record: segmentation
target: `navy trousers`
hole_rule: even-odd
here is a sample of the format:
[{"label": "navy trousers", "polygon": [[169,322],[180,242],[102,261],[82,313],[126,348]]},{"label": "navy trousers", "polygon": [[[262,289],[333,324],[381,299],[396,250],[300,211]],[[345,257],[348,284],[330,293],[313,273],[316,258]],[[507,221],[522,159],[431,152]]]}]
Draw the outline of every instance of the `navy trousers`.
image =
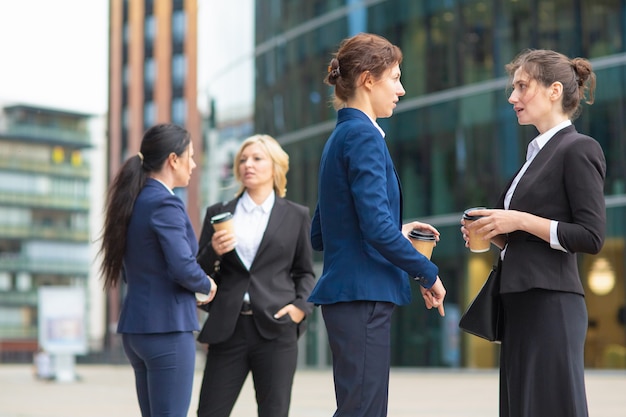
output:
[{"label": "navy trousers", "polygon": [[333,360],[333,370],[337,408],[334,417],[387,417],[390,361],[390,339],[391,317],[395,307],[394,303],[370,301],[354,301],[325,305],[321,307],[326,327]]},{"label": "navy trousers", "polygon": [[194,374],[195,358],[195,339],[192,332],[174,332],[172,333],[140,334],[123,334],[123,345],[127,356],[134,370],[137,394],[142,417],[187,417],[191,398]]}]

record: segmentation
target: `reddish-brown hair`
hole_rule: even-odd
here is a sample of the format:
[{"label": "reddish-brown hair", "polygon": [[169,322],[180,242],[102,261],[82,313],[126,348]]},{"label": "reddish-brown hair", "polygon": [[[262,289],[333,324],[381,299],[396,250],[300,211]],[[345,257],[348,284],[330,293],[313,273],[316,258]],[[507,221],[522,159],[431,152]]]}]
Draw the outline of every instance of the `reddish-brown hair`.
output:
[{"label": "reddish-brown hair", "polygon": [[324,81],[328,85],[334,86],[333,104],[336,109],[343,107],[348,100],[353,96],[357,87],[357,82],[362,73],[369,72],[377,80],[391,67],[402,62],[403,56],[400,49],[381,36],[368,33],[361,33],[343,40],[328,67],[328,73]]},{"label": "reddish-brown hair", "polygon": [[583,100],[588,104],[593,104],[596,79],[591,64],[587,59],[581,58],[570,59],[563,54],[550,50],[539,50],[529,49],[520,53],[511,63],[507,64],[505,68],[510,77],[513,77],[518,68],[522,68],[530,77],[546,87],[550,86],[555,82],[560,82],[563,86],[563,92],[562,107],[564,112],[573,120],[578,117],[582,109],[580,104]]}]

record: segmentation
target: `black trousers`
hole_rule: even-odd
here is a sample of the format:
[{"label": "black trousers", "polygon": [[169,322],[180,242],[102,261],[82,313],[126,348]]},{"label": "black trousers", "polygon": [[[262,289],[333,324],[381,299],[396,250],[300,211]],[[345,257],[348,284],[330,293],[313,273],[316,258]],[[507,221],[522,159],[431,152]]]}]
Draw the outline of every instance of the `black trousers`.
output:
[{"label": "black trousers", "polygon": [[353,301],[326,305],[322,305],[322,312],[327,330],[333,361],[333,370],[337,407],[334,417],[387,417],[390,361],[390,340],[391,318],[396,305],[387,302],[365,301]]},{"label": "black trousers", "polygon": [[256,394],[259,417],[287,417],[289,413],[292,385],[297,363],[297,328],[295,323],[291,332],[285,333],[273,340],[268,340],[261,337],[256,329],[253,316],[241,315],[238,320],[233,336],[225,342],[209,346],[207,358],[199,398],[198,417],[229,417],[247,376],[251,371]]},{"label": "black trousers", "polygon": [[584,377],[584,345],[588,323],[587,309],[582,295],[571,293],[536,289],[520,293],[503,294],[502,298],[505,311],[504,335],[501,347],[500,370],[500,417],[588,417]]}]

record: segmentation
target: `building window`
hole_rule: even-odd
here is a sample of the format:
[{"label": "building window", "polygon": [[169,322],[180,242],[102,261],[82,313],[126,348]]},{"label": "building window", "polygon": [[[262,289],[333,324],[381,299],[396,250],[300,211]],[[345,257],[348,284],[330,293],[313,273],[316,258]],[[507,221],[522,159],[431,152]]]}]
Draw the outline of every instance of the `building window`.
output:
[{"label": "building window", "polygon": [[122,126],[124,130],[128,130],[129,128],[129,117],[130,109],[127,107],[125,107],[122,112]]},{"label": "building window", "polygon": [[144,85],[149,86],[150,86],[154,85],[156,77],[156,68],[155,63],[153,58],[148,58],[145,60],[144,67]]},{"label": "building window", "polygon": [[186,122],[186,102],[184,98],[175,98],[172,102],[172,122],[179,125],[184,126]]},{"label": "building window", "polygon": [[183,43],[185,38],[186,28],[186,15],[184,11],[180,10],[173,11],[172,20],[172,39],[174,44],[179,43]]},{"label": "building window", "polygon": [[123,77],[122,83],[123,81],[123,86],[127,86],[129,85],[130,77],[130,70],[128,65],[124,65],[123,70],[122,78]]},{"label": "building window", "polygon": [[125,22],[123,26],[123,35],[122,33],[123,38],[123,42],[126,46],[127,45],[130,43],[130,30],[128,22]]},{"label": "building window", "polygon": [[153,42],[155,38],[156,30],[155,19],[153,15],[149,15],[148,17],[147,15],[144,24],[144,32],[145,42],[147,43],[151,43]]},{"label": "building window", "polygon": [[32,288],[32,276],[27,272],[18,272],[16,276],[16,288],[18,291],[25,292],[30,291]]},{"label": "building window", "polygon": [[186,73],[186,58],[183,54],[178,54],[173,56],[172,61],[172,87],[175,89],[184,87],[184,81]]},{"label": "building window", "polygon": [[144,127],[147,127],[146,128],[151,126],[155,123],[156,119],[156,106],[154,102],[153,101],[149,101],[144,104]]},{"label": "building window", "polygon": [[12,289],[12,278],[10,272],[6,272],[2,271],[4,272],[0,272],[0,291],[8,291]]}]

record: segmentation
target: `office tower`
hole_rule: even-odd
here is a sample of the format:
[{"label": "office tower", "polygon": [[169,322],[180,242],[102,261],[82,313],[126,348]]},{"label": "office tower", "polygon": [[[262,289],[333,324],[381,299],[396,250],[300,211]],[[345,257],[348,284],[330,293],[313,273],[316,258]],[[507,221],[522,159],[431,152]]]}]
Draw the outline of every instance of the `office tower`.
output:
[{"label": "office tower", "polygon": [[[191,134],[194,145],[195,159],[200,166],[202,159],[201,122],[197,107],[197,0],[110,0],[110,39],[109,62],[110,68],[108,136],[109,140],[109,180],[113,177],[126,159],[138,152],[143,132],[149,127],[157,123],[171,122],[185,127]],[[189,186],[185,189],[173,190],[184,200],[195,230],[199,234],[200,220],[198,191],[200,178],[197,174],[192,176]],[[120,296],[117,289],[109,294],[109,323],[115,325],[119,312]]]}]

